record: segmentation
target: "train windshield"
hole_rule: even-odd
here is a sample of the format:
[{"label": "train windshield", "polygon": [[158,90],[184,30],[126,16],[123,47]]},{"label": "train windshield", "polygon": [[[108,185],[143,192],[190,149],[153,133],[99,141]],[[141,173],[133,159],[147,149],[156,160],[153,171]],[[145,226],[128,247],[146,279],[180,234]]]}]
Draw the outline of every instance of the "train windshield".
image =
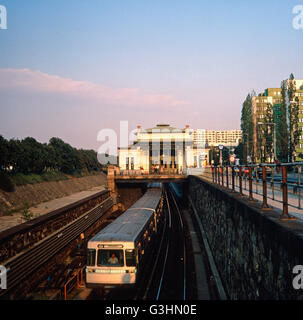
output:
[{"label": "train windshield", "polygon": [[100,266],[112,267],[112,266],[116,267],[120,267],[124,266],[124,263],[123,250],[110,250],[100,249],[99,251],[98,249],[97,265]]},{"label": "train windshield", "polygon": [[87,260],[87,266],[94,266],[95,264],[96,250],[94,249],[88,249]]}]

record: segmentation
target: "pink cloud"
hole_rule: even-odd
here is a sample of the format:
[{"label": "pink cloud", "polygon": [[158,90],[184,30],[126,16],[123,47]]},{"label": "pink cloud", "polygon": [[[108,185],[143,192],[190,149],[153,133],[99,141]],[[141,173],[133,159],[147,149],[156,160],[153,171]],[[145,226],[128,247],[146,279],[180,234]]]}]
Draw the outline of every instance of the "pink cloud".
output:
[{"label": "pink cloud", "polygon": [[83,81],[78,81],[68,78],[64,78],[54,75],[49,75],[38,70],[34,71],[27,69],[0,69],[0,89],[4,90],[15,89],[21,89],[33,92],[48,93],[57,93],[75,96],[93,100],[97,103],[105,103],[124,106],[133,106],[174,107],[186,105],[187,101],[178,100],[170,95],[158,94],[150,94],[141,92],[138,88],[115,88],[95,83]]}]

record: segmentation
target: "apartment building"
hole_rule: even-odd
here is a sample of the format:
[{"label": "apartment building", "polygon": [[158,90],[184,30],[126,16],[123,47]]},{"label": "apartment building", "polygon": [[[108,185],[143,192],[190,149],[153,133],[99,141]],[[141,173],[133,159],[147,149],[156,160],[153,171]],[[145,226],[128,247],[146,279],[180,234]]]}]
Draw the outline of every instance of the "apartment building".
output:
[{"label": "apartment building", "polygon": [[[261,156],[264,151],[264,126],[259,123],[268,123],[268,115],[271,111],[271,116],[272,122],[270,123],[275,123],[275,125],[271,124],[268,125],[268,131],[274,135],[274,125],[277,130],[279,124],[281,112],[282,94],[282,88],[267,88],[263,93],[256,96],[252,98],[253,127],[253,149],[256,159],[256,161],[260,161]],[[295,90],[295,96],[294,100],[297,100],[299,105],[299,124],[298,124],[301,129],[302,134],[300,136],[300,140],[296,148],[296,161],[302,160],[302,157],[299,157],[299,154],[303,153],[303,80],[297,79],[293,80],[287,80],[287,88],[289,88],[291,82],[293,82]],[[277,144],[277,155],[279,152]],[[267,159],[268,161],[272,161],[274,159]],[[295,101],[290,102],[294,103]]]}]

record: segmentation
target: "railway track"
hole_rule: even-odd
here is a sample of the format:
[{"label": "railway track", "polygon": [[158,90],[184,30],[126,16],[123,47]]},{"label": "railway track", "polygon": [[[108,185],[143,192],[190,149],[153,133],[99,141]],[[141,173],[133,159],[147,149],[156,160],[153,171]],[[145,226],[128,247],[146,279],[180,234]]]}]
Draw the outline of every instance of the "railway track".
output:
[{"label": "railway track", "polygon": [[132,296],[133,300],[186,300],[186,255],[184,233],[184,225],[179,205],[170,191],[164,190],[165,208],[165,213],[162,226],[159,231],[161,235],[156,241],[146,263],[146,269],[135,289],[121,289],[109,290],[101,289],[93,290],[89,299],[98,300],[127,300]]},{"label": "railway track", "polygon": [[165,190],[166,212],[161,239],[157,247],[157,251],[153,257],[152,269],[145,273],[150,275],[149,279],[143,284],[144,288],[143,293],[140,289],[134,299],[153,300],[186,300],[186,254],[184,238],[184,226],[180,210],[178,205],[170,191]]},{"label": "railway track", "polygon": [[99,205],[85,213],[70,223],[48,236],[44,239],[35,244],[27,250],[16,255],[3,263],[7,270],[7,291],[1,290],[0,292],[0,296],[5,294],[18,285],[21,281],[25,279],[71,242],[103,216],[104,213],[112,207],[113,203],[112,198],[108,198]]},{"label": "railway track", "polygon": [[[93,296],[92,299],[113,300],[129,300],[131,296],[133,300],[150,300],[154,301],[169,300],[178,300],[178,301],[202,299],[203,300],[225,300],[227,299],[224,287],[208,244],[206,236],[198,216],[193,206],[188,206],[187,202],[182,199],[175,196],[173,190],[166,186],[164,186],[164,204],[163,208],[164,212],[160,233],[149,254],[142,278],[137,284],[135,290],[127,288],[104,292]],[[188,202],[191,203],[190,197]]]}]

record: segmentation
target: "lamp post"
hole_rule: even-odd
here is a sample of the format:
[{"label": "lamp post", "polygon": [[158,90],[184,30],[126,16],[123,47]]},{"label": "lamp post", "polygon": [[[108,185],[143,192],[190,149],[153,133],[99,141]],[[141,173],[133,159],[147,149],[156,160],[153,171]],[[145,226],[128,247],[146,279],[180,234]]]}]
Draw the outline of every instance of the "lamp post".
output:
[{"label": "lamp post", "polygon": [[274,128],[273,133],[273,141],[274,157],[274,163],[277,158],[276,147],[276,123],[272,123],[271,121],[271,123],[267,122],[266,123],[260,122],[258,122],[258,125],[273,125]]}]

